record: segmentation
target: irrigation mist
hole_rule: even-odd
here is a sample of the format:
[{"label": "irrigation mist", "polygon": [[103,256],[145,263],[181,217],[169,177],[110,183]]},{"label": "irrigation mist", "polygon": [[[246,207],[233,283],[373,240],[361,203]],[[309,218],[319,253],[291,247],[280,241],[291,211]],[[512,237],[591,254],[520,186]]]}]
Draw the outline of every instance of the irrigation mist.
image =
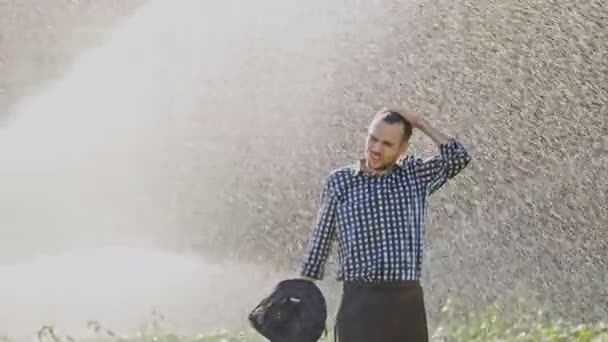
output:
[{"label": "irrigation mist", "polygon": [[[210,261],[175,246],[194,245],[198,236],[205,237],[207,227],[220,226],[227,234],[232,228],[219,222],[210,212],[226,204],[220,202],[223,188],[237,176],[232,170],[257,173],[239,160],[272,152],[290,136],[289,132],[309,108],[314,79],[323,78],[326,70],[318,64],[331,53],[331,33],[318,21],[316,31],[304,23],[316,18],[305,6],[272,1],[259,3],[182,1],[178,6],[162,0],[148,3],[113,31],[106,43],[82,53],[60,78],[25,98],[10,115],[0,135],[1,187],[2,264],[0,268],[3,334],[27,334],[46,324],[75,333],[84,331],[88,319],[97,320],[113,329],[133,332],[154,308],[175,321],[179,328],[194,331],[242,323],[247,309],[285,273],[273,272],[273,268],[258,263]],[[188,222],[189,213],[202,211],[209,216],[194,223]],[[254,149],[245,155],[239,153],[246,147]],[[262,139],[273,139],[274,144],[265,144]]]},{"label": "irrigation mist", "polygon": [[[323,178],[333,168],[357,159],[371,112],[383,106],[403,106],[419,112],[445,131],[458,135],[472,150],[474,161],[466,171],[433,198],[424,279],[431,317],[449,294],[474,305],[506,296],[519,286],[570,319],[591,319],[606,314],[607,184],[606,132],[607,73],[605,6],[601,0],[569,5],[546,1],[527,2],[375,1],[272,1],[230,1],[151,1],[114,29],[105,43],[82,53],[59,78],[19,101],[0,130],[0,228],[2,232],[0,278],[0,334],[29,335],[46,323],[78,335],[92,319],[117,330],[132,331],[156,308],[184,332],[244,324],[245,312],[278,280],[294,273],[313,218]],[[414,136],[414,153],[429,153],[434,148],[427,138]],[[326,275],[330,285],[333,276],[331,263]]]}]

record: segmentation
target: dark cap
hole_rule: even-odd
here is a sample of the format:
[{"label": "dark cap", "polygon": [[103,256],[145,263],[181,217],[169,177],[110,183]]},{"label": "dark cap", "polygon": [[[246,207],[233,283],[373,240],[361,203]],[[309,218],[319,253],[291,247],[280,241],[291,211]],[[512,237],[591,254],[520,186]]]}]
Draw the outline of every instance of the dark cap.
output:
[{"label": "dark cap", "polygon": [[255,330],[272,342],[316,342],[326,330],[327,308],[325,299],[321,291],[313,281],[305,279],[288,279],[280,282],[274,289],[271,294],[260,302],[248,316],[250,323]]}]

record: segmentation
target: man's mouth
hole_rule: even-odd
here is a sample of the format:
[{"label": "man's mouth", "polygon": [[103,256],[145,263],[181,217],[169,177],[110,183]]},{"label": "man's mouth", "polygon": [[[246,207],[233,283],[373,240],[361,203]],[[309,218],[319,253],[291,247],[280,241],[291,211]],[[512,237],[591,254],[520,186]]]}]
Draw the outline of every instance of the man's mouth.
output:
[{"label": "man's mouth", "polygon": [[379,155],[372,153],[371,152],[370,157],[373,161],[380,161],[381,159]]}]

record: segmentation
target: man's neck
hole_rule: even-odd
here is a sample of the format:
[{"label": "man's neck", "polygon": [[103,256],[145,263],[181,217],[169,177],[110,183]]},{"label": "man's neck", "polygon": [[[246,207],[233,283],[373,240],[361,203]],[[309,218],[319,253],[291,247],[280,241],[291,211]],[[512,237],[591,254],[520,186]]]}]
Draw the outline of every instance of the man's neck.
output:
[{"label": "man's neck", "polygon": [[360,162],[360,166],[362,170],[366,173],[373,175],[382,175],[391,172],[396,166],[395,162],[381,169],[375,169],[370,167],[367,161],[368,160],[362,159]]}]

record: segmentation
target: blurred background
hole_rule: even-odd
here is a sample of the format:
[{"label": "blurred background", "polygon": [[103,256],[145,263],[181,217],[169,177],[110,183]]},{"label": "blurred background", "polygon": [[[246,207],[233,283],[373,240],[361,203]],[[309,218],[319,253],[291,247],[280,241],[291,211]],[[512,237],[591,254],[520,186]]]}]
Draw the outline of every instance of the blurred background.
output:
[{"label": "blurred background", "polygon": [[[522,291],[532,301],[538,301],[551,314],[581,323],[608,317],[608,137],[608,20],[608,6],[601,0],[578,2],[491,0],[474,1],[258,1],[46,0],[0,0],[0,334],[29,336],[46,323],[78,334],[92,318],[117,330],[132,331],[155,308],[166,315],[183,332],[245,325],[246,314],[279,280],[296,274],[316,212],[322,184],[331,169],[353,162],[362,152],[367,126],[374,112],[384,106],[408,108],[421,114],[438,127],[462,139],[475,158],[468,168],[432,197],[427,228],[424,283],[431,326],[447,297],[456,297],[472,310]],[[340,295],[332,256],[322,285],[333,311]],[[413,153],[432,154],[435,147],[426,137],[415,135]]]}]

